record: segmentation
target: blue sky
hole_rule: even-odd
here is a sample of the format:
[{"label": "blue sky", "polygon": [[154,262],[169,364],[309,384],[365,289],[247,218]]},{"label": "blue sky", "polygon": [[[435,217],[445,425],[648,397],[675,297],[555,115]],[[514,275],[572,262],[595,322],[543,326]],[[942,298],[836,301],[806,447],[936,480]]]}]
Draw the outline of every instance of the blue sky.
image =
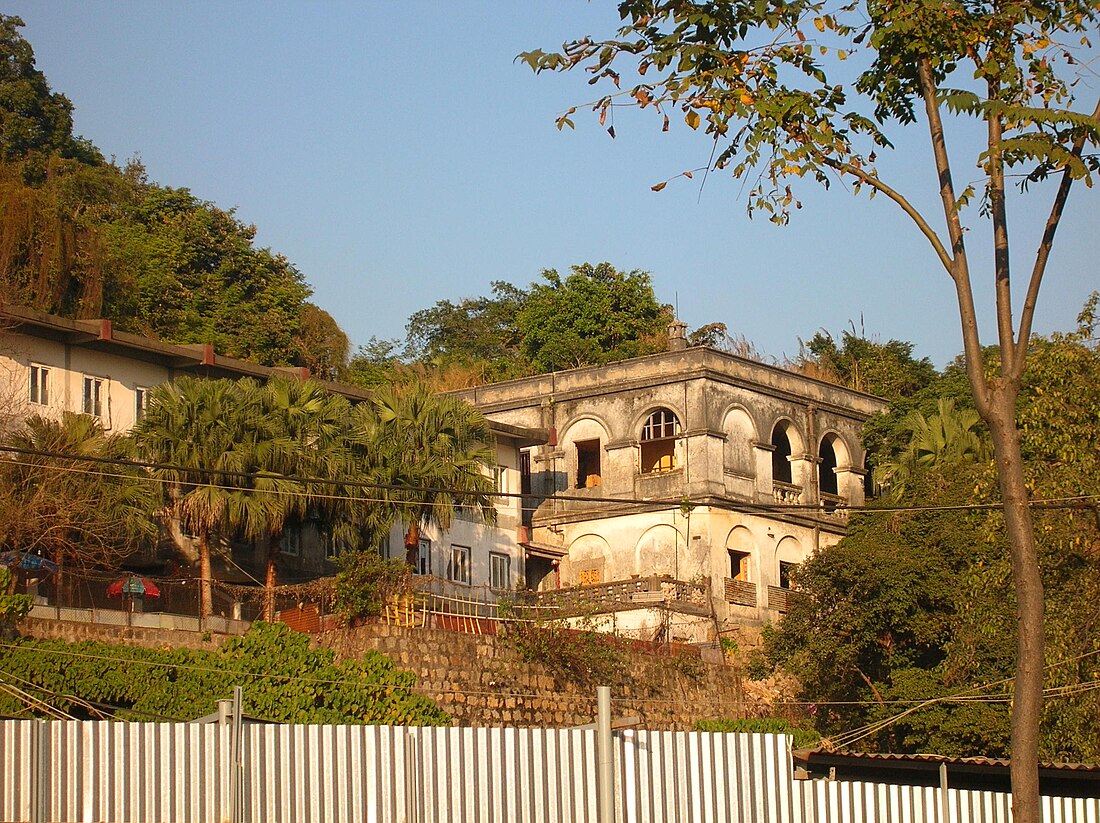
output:
[{"label": "blue sky", "polygon": [[[313,300],[332,314],[357,345],[372,337],[403,338],[408,315],[437,301],[487,294],[493,279],[528,285],[544,269],[605,260],[620,268],[648,270],[661,301],[675,303],[690,327],[721,321],[771,356],[796,355],[799,342],[823,328],[838,334],[852,323],[876,339],[902,338],[941,367],[962,348],[952,285],[923,238],[890,202],[806,187],[799,193],[805,206],[784,229],[746,216],[740,182],[723,175],[676,181],[657,194],[649,186],[708,161],[709,142],[680,123],[663,135],[656,117],[618,109],[615,141],[590,117],[579,115],[575,132],[555,130],[554,115],[593,96],[582,75],[535,76],[514,58],[522,50],[553,47],[579,34],[610,35],[618,19],[608,0],[408,2],[82,2],[8,0],[5,13],[22,16],[41,70],[75,105],[76,131],[121,161],[139,155],[153,181],[189,189],[259,227],[258,242],[289,257],[316,291]],[[1036,331],[1069,329],[1090,291],[1100,288],[1100,192],[1079,186],[1073,194],[1040,299]],[[936,197],[925,133],[912,128],[880,164],[883,174],[935,217]],[[1051,197],[1043,189],[1016,206],[1013,253],[1022,282]],[[969,240],[984,340],[992,342],[992,288],[986,226],[975,214]],[[977,178],[972,159],[958,152],[959,179]],[[1081,88],[1089,107],[1100,90],[1095,74]]]}]

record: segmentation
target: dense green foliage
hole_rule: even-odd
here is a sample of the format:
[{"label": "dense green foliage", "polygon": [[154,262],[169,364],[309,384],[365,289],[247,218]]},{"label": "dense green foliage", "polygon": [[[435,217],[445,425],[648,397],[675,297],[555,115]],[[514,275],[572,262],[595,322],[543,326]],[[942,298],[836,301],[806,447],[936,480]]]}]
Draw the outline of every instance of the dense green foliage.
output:
[{"label": "dense green foliage", "polygon": [[495,523],[494,484],[484,469],[495,464],[493,437],[484,414],[457,397],[435,393],[424,383],[415,382],[402,385],[377,388],[370,400],[352,408],[350,425],[353,447],[375,467],[374,479],[383,486],[384,503],[406,527],[405,547],[410,565],[415,563],[421,528],[433,524],[444,530],[449,528],[458,511],[486,523]]},{"label": "dense green foliage", "polygon": [[664,349],[668,323],[672,320],[671,308],[658,303],[654,295],[649,274],[640,271],[619,272],[606,262],[595,266],[588,264],[572,267],[571,273],[563,279],[554,269],[542,272],[545,283],[533,283],[516,321],[520,336],[520,352],[538,373],[612,362]]},{"label": "dense green foliage", "polygon": [[[867,513],[852,520],[848,535],[835,546],[821,550],[798,569],[799,598],[782,622],[767,633],[766,658],[800,678],[803,699],[820,702],[814,719],[821,734],[834,736],[893,717],[923,701],[936,700],[853,742],[853,746],[879,750],[993,755],[1009,753],[1008,693],[1014,669],[1015,615],[1003,518],[997,509],[998,489],[986,442],[983,448],[924,450],[908,466],[904,492],[895,499],[908,505],[953,507],[960,503],[991,504],[990,509]],[[1094,687],[1100,667],[1100,643],[1094,630],[1100,619],[1100,529],[1090,500],[1100,493],[1100,466],[1094,444],[1096,420],[1100,419],[1100,359],[1093,328],[1094,299],[1082,314],[1080,331],[1036,340],[1019,407],[1028,485],[1036,501],[1053,500],[1058,506],[1038,504],[1034,516],[1046,597],[1046,696],[1040,752],[1045,759],[1093,761],[1100,757],[1100,698]],[[930,433],[912,428],[913,410],[892,418],[897,440],[910,437],[909,458]],[[944,377],[946,395],[957,378],[950,368]]]},{"label": "dense green foliage", "polygon": [[[359,723],[405,725],[447,725],[450,718],[429,699],[414,692],[415,676],[397,669],[391,659],[373,650],[357,660],[337,661],[331,650],[310,647],[309,638],[280,624],[255,623],[246,635],[228,640],[217,651],[153,650],[86,641],[77,643],[25,639],[0,645],[0,671],[21,679],[27,691],[40,693],[50,704],[78,716],[87,715],[83,700],[123,720],[188,720],[215,712],[217,700],[230,697],[234,686],[243,687],[243,712],[249,716],[282,723]],[[10,696],[1,695],[0,716],[30,716],[27,710]]]},{"label": "dense green foliage", "polygon": [[524,289],[502,281],[492,283],[492,295],[464,299],[456,303],[445,299],[410,316],[403,353],[396,342],[374,340],[353,357],[346,375],[349,382],[370,386],[422,376],[443,388],[455,388],[581,366],[598,365],[663,350],[667,344],[667,327],[672,318],[672,308],[657,301],[648,272],[621,272],[608,263],[574,265],[565,278],[552,268],[542,272],[542,279]]},{"label": "dense green foliage", "polygon": [[33,604],[32,599],[29,595],[11,594],[14,576],[7,567],[0,565],[0,629],[14,621],[20,619],[28,613]]},{"label": "dense green foliage", "polygon": [[184,377],[150,390],[147,412],[132,433],[141,457],[157,465],[150,472],[162,482],[164,516],[198,538],[204,614],[210,610],[211,555],[237,538],[267,545],[266,614],[271,617],[279,551],[286,531],[311,520],[338,549],[375,548],[396,521],[405,524],[415,548],[420,527],[433,523],[447,529],[458,509],[483,522],[494,521],[493,482],[484,470],[494,464],[491,433],[484,416],[459,398],[436,394],[421,382],[377,389],[371,399],[354,406],[316,382],[277,377],[262,386],[248,380],[234,381]]},{"label": "dense green foliage", "polygon": [[311,291],[296,268],[281,255],[254,246],[255,228],[241,222],[234,214],[196,197],[188,190],[160,186],[148,181],[141,165],[134,161],[122,168],[104,160],[91,144],[72,135],[72,105],[63,95],[51,92],[44,76],[35,68],[32,47],[19,33],[20,19],[0,15],[0,295],[7,301],[66,316],[111,318],[118,328],[177,343],[212,343],[220,353],[269,365],[306,365],[331,378],[345,363],[348,343],[327,313],[305,302]]},{"label": "dense green foliage", "polygon": [[17,30],[25,24],[19,17],[0,15],[0,104],[0,160],[7,162],[28,159],[40,160],[51,154],[95,164],[103,161],[100,155],[89,143],[72,135],[72,104],[63,94],[52,92],[44,75],[36,67],[32,48]]},{"label": "dense green foliage", "polygon": [[831,334],[820,330],[806,344],[802,360],[815,364],[821,371],[821,376],[846,387],[878,396],[892,401],[898,398],[910,396],[930,385],[937,377],[936,369],[928,358],[916,359],[913,355],[913,344],[895,340],[879,343],[847,329],[842,334],[839,346]]},{"label": "dense green foliage", "polygon": [[402,559],[383,559],[376,550],[348,552],[338,556],[337,563],[339,567],[335,587],[335,605],[338,614],[348,623],[361,619],[380,615],[391,597],[405,595],[411,593],[410,566]]},{"label": "dense green foliage", "polygon": [[744,718],[736,719],[700,720],[695,723],[695,730],[704,732],[754,734],[781,734],[790,735],[793,739],[793,748],[798,749],[814,748],[820,743],[820,735],[814,731],[778,718]]},{"label": "dense green foliage", "polygon": [[434,364],[472,368],[480,380],[487,382],[522,375],[523,369],[518,358],[521,335],[516,319],[527,298],[527,292],[506,282],[496,281],[491,284],[491,295],[464,299],[457,303],[447,300],[438,301],[435,305],[412,314],[406,326],[405,356],[411,360]]}]

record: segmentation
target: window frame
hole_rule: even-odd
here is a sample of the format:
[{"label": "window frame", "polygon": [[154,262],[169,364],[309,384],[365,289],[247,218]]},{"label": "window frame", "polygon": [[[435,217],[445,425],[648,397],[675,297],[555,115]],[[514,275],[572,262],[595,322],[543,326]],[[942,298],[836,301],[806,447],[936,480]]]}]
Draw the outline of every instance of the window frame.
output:
[{"label": "window frame", "polygon": [[136,386],[134,390],[135,394],[134,405],[134,422],[137,423],[144,417],[148,407],[148,403],[150,388],[143,386]]},{"label": "window frame", "polygon": [[[602,484],[602,442],[598,437],[574,442],[576,461],[576,467],[575,488],[579,489],[596,487]],[[591,477],[596,478],[591,487],[588,482]]]},{"label": "window frame", "polygon": [[[471,547],[458,544],[451,544],[447,570],[447,578],[452,582],[467,585],[471,585]],[[458,575],[459,568],[463,573],[464,579],[460,579]],[[461,558],[462,562],[456,564],[456,559]]]},{"label": "window frame", "polygon": [[[489,551],[489,587],[498,590],[511,590],[511,557],[508,553]],[[498,568],[503,562],[503,579],[499,579]]]},{"label": "window frame", "polygon": [[727,553],[729,560],[729,579],[744,582],[752,582],[750,570],[751,558],[751,552],[727,548]]},{"label": "window frame", "polygon": [[795,577],[799,563],[790,561],[779,560],[778,579],[779,588],[790,591],[797,591],[797,585]]},{"label": "window frame", "polygon": [[302,557],[303,552],[302,537],[302,528],[286,529],[280,542],[280,553],[292,557]]},{"label": "window frame", "polygon": [[432,542],[430,538],[420,537],[418,541],[417,560],[414,572],[418,576],[431,576]]},{"label": "window frame", "polygon": [[770,439],[772,450],[771,460],[772,464],[772,482],[784,483],[790,485],[794,485],[794,474],[791,459],[794,453],[794,447],[789,434],[790,425],[780,420],[773,428]]},{"label": "window frame", "polygon": [[28,402],[33,405],[47,407],[49,406],[50,393],[49,388],[51,367],[37,363],[29,363]]},{"label": "window frame", "polygon": [[82,413],[99,419],[103,418],[104,393],[103,388],[108,379],[96,375],[84,374],[82,378]]},{"label": "window frame", "polygon": [[682,426],[677,414],[666,406],[652,410],[643,423],[639,440],[639,466],[641,474],[657,474],[677,470],[676,449],[676,442],[681,435]]}]

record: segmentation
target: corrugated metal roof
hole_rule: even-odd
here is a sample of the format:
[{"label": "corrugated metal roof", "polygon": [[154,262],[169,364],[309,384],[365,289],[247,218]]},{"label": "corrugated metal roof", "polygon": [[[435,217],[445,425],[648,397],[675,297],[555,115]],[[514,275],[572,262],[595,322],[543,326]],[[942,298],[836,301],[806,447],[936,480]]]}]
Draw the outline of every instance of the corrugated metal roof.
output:
[{"label": "corrugated metal roof", "polygon": [[[950,756],[931,754],[912,754],[857,752],[839,752],[817,749],[815,750],[796,750],[792,753],[796,762],[807,762],[811,759],[841,759],[853,761],[878,762],[897,764],[935,764],[946,763],[950,766],[967,766],[997,768],[1009,768],[1011,760],[998,758]],[[1043,770],[1059,771],[1092,772],[1100,773],[1100,763],[1092,764],[1057,762],[1040,762],[1039,767]]]}]

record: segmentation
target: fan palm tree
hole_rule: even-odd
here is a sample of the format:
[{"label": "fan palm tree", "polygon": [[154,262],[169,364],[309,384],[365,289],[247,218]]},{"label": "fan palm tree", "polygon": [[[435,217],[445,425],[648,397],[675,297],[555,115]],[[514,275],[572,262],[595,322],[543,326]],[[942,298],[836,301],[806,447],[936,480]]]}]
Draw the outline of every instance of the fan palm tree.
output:
[{"label": "fan palm tree", "polygon": [[254,495],[239,472],[248,471],[254,450],[249,438],[260,417],[257,388],[247,383],[186,377],[151,389],[146,413],[132,433],[142,458],[156,464],[151,473],[168,483],[164,515],[179,522],[180,527],[198,538],[200,574],[200,616],[212,614],[212,578],[211,555],[215,539],[219,543],[236,535],[252,538],[265,533],[271,517],[271,497]]},{"label": "fan palm tree", "polygon": [[[97,459],[125,459],[132,456],[127,438],[106,433],[97,417],[65,412],[59,420],[33,416],[5,442],[21,451],[11,461],[0,465],[0,544],[4,549],[43,554],[58,564],[57,591],[64,592],[68,571],[75,568],[112,567],[157,536],[154,521],[155,495],[150,484],[135,469],[103,463]],[[83,462],[72,458],[92,458]]]},{"label": "fan palm tree", "polygon": [[274,592],[277,581],[277,563],[282,541],[289,525],[300,525],[311,514],[329,522],[342,519],[340,509],[344,501],[335,483],[353,473],[346,435],[350,416],[350,407],[346,400],[330,393],[320,383],[277,376],[258,390],[259,417],[249,433],[249,471],[255,473],[250,485],[256,494],[265,500],[263,534],[267,546],[265,576],[264,620],[274,620]]},{"label": "fan palm tree", "polygon": [[431,524],[444,531],[450,527],[457,510],[461,509],[472,513],[486,523],[496,522],[493,501],[494,484],[484,471],[493,463],[492,436],[487,422],[480,412],[457,398],[435,394],[423,382],[379,388],[370,400],[353,409],[353,438],[371,459],[375,480],[387,488],[385,497],[404,524],[406,557],[410,565],[416,565],[421,530]]},{"label": "fan palm tree", "polygon": [[980,415],[970,408],[957,409],[953,398],[939,398],[936,414],[927,417],[918,411],[911,412],[903,421],[902,425],[910,434],[910,444],[895,458],[880,465],[876,471],[876,480],[895,500],[905,496],[917,471],[935,467],[940,469],[971,464],[991,459],[992,451],[988,438],[982,436]]}]

